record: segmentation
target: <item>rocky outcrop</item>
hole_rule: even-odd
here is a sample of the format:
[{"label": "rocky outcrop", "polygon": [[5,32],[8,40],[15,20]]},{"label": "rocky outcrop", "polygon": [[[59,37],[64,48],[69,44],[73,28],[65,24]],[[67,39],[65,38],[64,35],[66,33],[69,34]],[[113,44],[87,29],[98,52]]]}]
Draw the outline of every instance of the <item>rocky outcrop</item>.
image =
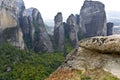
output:
[{"label": "rocky outcrop", "polygon": [[113,33],[113,28],[114,24],[110,22],[108,22],[107,25],[107,36],[114,34]]},{"label": "rocky outcrop", "polygon": [[119,45],[120,37],[119,39],[120,36],[118,35],[113,35],[115,36],[102,37],[104,36],[94,37],[90,38],[81,40],[79,44],[79,46],[87,49],[97,51],[103,53],[116,53],[120,54],[120,43]]},{"label": "rocky outcrop", "polygon": [[106,19],[106,16],[104,8],[104,4],[103,4],[100,2],[96,1],[92,1],[86,0],[83,5],[80,12],[80,22],[79,23],[82,33],[85,37],[99,36],[103,35],[101,36],[107,35]]},{"label": "rocky outcrop", "polygon": [[68,17],[67,22],[66,24],[68,25],[64,27],[68,27],[67,28],[65,32],[65,35],[67,33],[71,42],[71,45],[72,43],[73,47],[77,47],[78,39],[78,28],[79,28],[77,24],[77,18],[72,14]]},{"label": "rocky outcrop", "polygon": [[54,20],[55,24],[54,31],[54,36],[55,44],[55,48],[58,49],[58,50],[63,52],[64,50],[64,38],[65,40],[64,31],[63,20],[62,13],[58,13],[55,17]]},{"label": "rocky outcrop", "polygon": [[[118,80],[120,79],[120,57],[119,51],[120,43],[120,37],[118,36],[114,36],[114,35],[112,36],[108,36],[102,37],[104,36],[98,37],[96,37],[85,39],[79,42],[79,48],[74,49],[72,52],[67,55],[66,59],[60,67],[52,74],[50,76],[47,80],[57,80],[57,79],[61,80],[65,79],[70,80],[80,80],[87,77],[88,78],[92,80],[102,80],[104,79],[109,80],[113,78],[113,79]],[[61,75],[60,77],[58,76]],[[115,78],[116,76],[117,78]],[[117,79],[118,77],[119,79]],[[62,75],[63,74],[65,75]]]},{"label": "rocky outcrop", "polygon": [[17,15],[19,14],[18,11],[20,11],[16,8],[18,7],[16,3],[16,0],[1,0],[0,3],[0,44],[4,43],[5,42],[9,42],[13,45],[22,49],[24,49],[25,45],[24,47],[23,35],[20,28],[19,21]]},{"label": "rocky outcrop", "polygon": [[25,42],[26,40],[27,45],[29,48],[33,48],[36,52],[53,52],[53,48],[52,43],[48,34],[45,28],[45,26],[42,18],[40,13],[37,9],[33,8],[29,8],[29,9],[24,10],[23,14],[22,17],[23,15],[22,22],[23,20],[22,25],[22,29],[24,36]]}]

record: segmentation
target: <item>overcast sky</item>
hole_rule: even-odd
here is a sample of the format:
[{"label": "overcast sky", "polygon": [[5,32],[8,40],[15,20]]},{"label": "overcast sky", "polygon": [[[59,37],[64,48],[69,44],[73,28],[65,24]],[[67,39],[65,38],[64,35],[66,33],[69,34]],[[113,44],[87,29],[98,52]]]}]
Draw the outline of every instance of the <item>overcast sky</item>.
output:
[{"label": "overcast sky", "polygon": [[[44,20],[50,19],[54,19],[54,17],[57,13],[58,12],[62,12],[64,19],[66,19],[71,13],[75,14],[79,14],[80,13],[80,9],[83,4],[83,1],[85,0],[24,0],[26,7],[26,8],[33,7],[37,8],[40,12]],[[105,9],[108,10],[116,11],[120,11],[120,0],[97,0],[103,2],[105,5]]]}]

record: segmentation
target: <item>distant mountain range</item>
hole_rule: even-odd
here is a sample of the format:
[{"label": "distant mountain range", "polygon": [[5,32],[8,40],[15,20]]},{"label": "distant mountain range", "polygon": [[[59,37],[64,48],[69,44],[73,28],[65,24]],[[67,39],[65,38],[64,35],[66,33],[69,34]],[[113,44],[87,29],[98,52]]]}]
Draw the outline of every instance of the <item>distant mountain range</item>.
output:
[{"label": "distant mountain range", "polygon": [[108,22],[113,22],[114,24],[114,26],[120,26],[120,11],[106,11],[107,19]]}]

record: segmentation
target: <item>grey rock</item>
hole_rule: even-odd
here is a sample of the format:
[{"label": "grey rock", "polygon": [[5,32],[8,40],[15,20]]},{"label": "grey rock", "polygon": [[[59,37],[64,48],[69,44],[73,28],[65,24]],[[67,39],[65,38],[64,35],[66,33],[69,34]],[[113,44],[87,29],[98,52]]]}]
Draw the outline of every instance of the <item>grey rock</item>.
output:
[{"label": "grey rock", "polygon": [[113,28],[114,24],[110,22],[108,22],[107,25],[107,36],[114,34],[113,33]]},{"label": "grey rock", "polygon": [[65,41],[64,31],[63,20],[62,13],[59,12],[55,17],[54,20],[55,24],[54,29],[54,38],[56,46],[55,46],[58,50],[63,52],[64,50],[64,39]]},{"label": "grey rock", "polygon": [[24,36],[25,40],[28,42],[27,45],[29,48],[33,48],[36,52],[53,52],[53,46],[50,38],[45,28],[45,26],[43,20],[39,11],[35,8],[31,8],[24,10],[23,15],[22,22],[23,20],[22,25],[22,29]]},{"label": "grey rock", "polygon": [[[68,69],[83,70],[81,71],[86,72],[90,70],[97,70],[101,69],[110,73],[112,73],[110,74],[120,79],[120,56],[114,55],[114,56],[111,54],[102,54],[98,52],[96,52],[93,50],[91,50],[79,47],[80,48],[78,48],[74,50],[70,53],[67,55],[66,59],[63,63],[58,69],[64,68],[70,70]],[[93,74],[96,75],[96,74],[97,73]]]},{"label": "grey rock", "polygon": [[67,29],[69,30],[65,31],[65,35],[67,31],[68,32],[71,43],[73,46],[73,47],[77,47],[78,39],[78,28],[79,28],[77,24],[77,18],[72,14],[68,17],[67,22],[67,26],[64,26],[69,28]]},{"label": "grey rock", "polygon": [[11,67],[7,67],[7,70],[6,71],[8,72],[12,70],[12,68]]},{"label": "grey rock", "polygon": [[82,33],[85,37],[99,36],[103,35],[101,36],[107,35],[106,19],[106,15],[104,7],[104,4],[100,2],[96,1],[85,1],[81,9],[80,14],[80,22],[79,23]]}]

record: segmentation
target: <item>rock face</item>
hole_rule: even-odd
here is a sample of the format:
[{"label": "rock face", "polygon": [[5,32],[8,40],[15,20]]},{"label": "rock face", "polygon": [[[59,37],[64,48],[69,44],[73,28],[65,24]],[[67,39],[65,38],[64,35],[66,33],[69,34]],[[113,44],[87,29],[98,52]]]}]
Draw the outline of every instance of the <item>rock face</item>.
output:
[{"label": "rock face", "polygon": [[101,36],[106,35],[107,35],[106,19],[106,16],[104,8],[104,4],[100,3],[102,2],[94,1],[88,1],[86,0],[83,5],[80,12],[80,20],[79,24],[83,35],[86,37],[98,36],[103,35]]},{"label": "rock face", "polygon": [[44,23],[40,13],[37,9],[33,8],[28,8],[30,9],[27,9],[24,11],[22,17],[23,15],[22,24],[22,30],[24,34],[24,38],[26,41],[28,47],[29,45],[29,48],[33,48],[36,52],[45,52],[45,51],[49,52],[53,52],[53,48],[52,43],[49,36],[48,35],[47,31],[46,31]]},{"label": "rock face", "polygon": [[[67,55],[66,59],[60,67],[46,80],[57,80],[59,77],[59,80],[67,79],[70,80],[81,80],[80,77],[82,78],[84,76],[80,76],[82,75],[88,77],[92,80],[102,80],[104,79],[108,80],[112,78],[113,75],[113,77],[115,77],[119,78],[119,79],[115,79],[118,80],[120,79],[120,59],[120,54],[117,53],[120,52],[120,41],[120,36],[116,36],[112,35],[114,36],[96,37],[90,38],[83,40],[79,42],[79,48],[73,50],[72,52]],[[111,76],[112,77],[110,78],[106,79],[109,76]],[[61,75],[60,77],[56,75]],[[75,75],[79,73],[79,75]],[[63,76],[60,74],[64,74]],[[80,71],[81,69],[81,73]],[[71,78],[70,76],[71,74]]]},{"label": "rock face", "polygon": [[77,47],[78,39],[78,28],[79,28],[77,24],[77,18],[72,14],[68,17],[67,22],[67,26],[64,27],[67,27],[67,31],[64,32],[68,32],[68,35],[73,46],[76,47]]},{"label": "rock face", "polygon": [[64,50],[64,38],[65,40],[64,31],[63,20],[62,13],[58,13],[55,17],[54,20],[55,24],[54,31],[54,38],[56,46],[55,44],[55,46],[58,50],[63,52]]},{"label": "rock face", "polygon": [[[2,42],[7,42],[7,41],[11,43],[13,43],[11,44],[22,49],[24,49],[26,45],[29,49],[32,49],[36,51],[37,52],[53,52],[53,48],[52,43],[44,26],[44,23],[42,18],[41,15],[38,10],[34,8],[26,9],[25,10],[25,6],[23,0],[1,0],[0,3],[0,44],[4,43]],[[24,44],[24,41],[25,41],[26,44]],[[24,36],[24,40],[23,39]]]},{"label": "rock face", "polygon": [[13,45],[22,49],[24,49],[24,42],[22,36],[23,38],[23,35],[20,28],[19,21],[17,15],[19,14],[19,10],[17,9],[18,7],[15,0],[1,0],[0,3],[0,43],[9,42]]},{"label": "rock face", "polygon": [[87,49],[97,51],[103,53],[119,53],[120,55],[120,43],[119,45],[120,37],[119,39],[120,36],[118,35],[113,35],[115,36],[102,37],[104,36],[94,37],[83,40],[80,41],[79,46],[80,46]]},{"label": "rock face", "polygon": [[110,22],[108,23],[107,24],[107,36],[114,34],[113,33],[113,28],[114,24]]}]

